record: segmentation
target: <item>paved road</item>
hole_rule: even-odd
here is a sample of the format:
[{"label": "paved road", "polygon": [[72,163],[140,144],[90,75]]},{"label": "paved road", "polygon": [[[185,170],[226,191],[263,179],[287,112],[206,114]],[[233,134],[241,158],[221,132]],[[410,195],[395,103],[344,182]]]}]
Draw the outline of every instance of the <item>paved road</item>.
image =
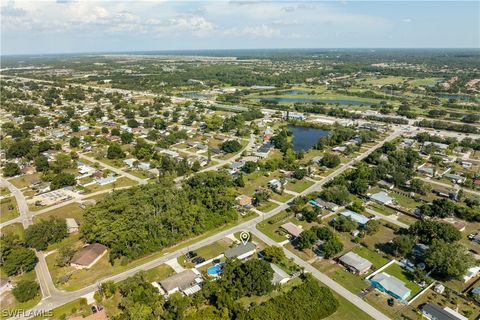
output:
[{"label": "paved road", "polygon": [[[304,268],[304,270],[310,273],[321,282],[330,288],[341,296],[372,317],[372,318],[380,320],[389,318],[356,295],[352,293],[320,271],[290,251],[283,247],[282,248],[287,258],[293,259],[296,264]],[[254,226],[249,229],[254,235],[267,244],[270,245],[280,246],[279,244],[258,230]]]},{"label": "paved road", "polygon": [[404,228],[408,229],[409,227],[410,226],[397,220],[390,216],[386,215],[384,215],[374,210],[369,208],[365,208],[366,212],[367,212],[374,215],[379,218],[396,225],[402,228]]},{"label": "paved road", "polygon": [[[428,179],[421,177],[416,177],[424,181],[432,184],[441,186],[445,187],[449,189],[454,189],[454,187],[450,184],[445,183],[437,181],[432,179]],[[474,194],[480,196],[480,192],[464,188],[461,189],[466,193]]]}]

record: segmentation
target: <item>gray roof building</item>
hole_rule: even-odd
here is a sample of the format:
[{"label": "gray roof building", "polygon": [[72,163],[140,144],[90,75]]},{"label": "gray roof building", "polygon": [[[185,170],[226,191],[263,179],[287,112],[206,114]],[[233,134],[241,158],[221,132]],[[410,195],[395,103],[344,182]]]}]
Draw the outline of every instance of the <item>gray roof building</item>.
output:
[{"label": "gray roof building", "polygon": [[385,192],[381,191],[371,195],[370,198],[372,200],[385,205],[391,204],[393,201],[393,199]]},{"label": "gray roof building", "polygon": [[225,257],[228,258],[232,258],[243,259],[249,256],[253,255],[256,249],[256,245],[255,244],[251,242],[247,242],[246,244],[240,244],[235,247],[229,249],[224,252]]},{"label": "gray roof building", "polygon": [[356,273],[362,273],[366,272],[371,268],[372,264],[371,262],[366,259],[365,259],[353,252],[348,252],[338,259],[345,266],[352,271]]},{"label": "gray roof building", "polygon": [[433,304],[427,303],[421,307],[421,310],[424,316],[429,319],[434,320],[467,320],[469,319],[461,315],[453,310],[449,308],[442,309],[440,306]]}]

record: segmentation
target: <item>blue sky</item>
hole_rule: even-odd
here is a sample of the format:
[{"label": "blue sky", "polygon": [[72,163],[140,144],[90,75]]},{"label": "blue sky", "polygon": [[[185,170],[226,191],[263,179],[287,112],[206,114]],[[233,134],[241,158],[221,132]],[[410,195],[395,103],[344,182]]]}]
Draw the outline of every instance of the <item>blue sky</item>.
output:
[{"label": "blue sky", "polygon": [[96,1],[69,0],[49,1],[23,1],[1,0],[1,54],[10,54],[98,52],[160,50],[278,48],[480,48],[480,2],[474,1],[315,1]]}]

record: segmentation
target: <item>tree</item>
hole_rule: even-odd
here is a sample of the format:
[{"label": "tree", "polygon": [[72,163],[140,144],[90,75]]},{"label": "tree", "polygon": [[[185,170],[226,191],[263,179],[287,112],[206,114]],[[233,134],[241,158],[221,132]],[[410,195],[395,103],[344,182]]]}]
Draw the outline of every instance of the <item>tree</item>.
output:
[{"label": "tree", "polygon": [[425,254],[425,261],[427,265],[434,269],[434,273],[445,279],[459,278],[465,274],[469,268],[475,265],[475,260],[462,244],[458,243],[449,243],[442,241],[434,241]]},{"label": "tree", "polygon": [[262,252],[265,260],[272,263],[277,264],[286,259],[283,249],[277,246],[267,246]]},{"label": "tree", "polygon": [[327,153],[322,157],[322,158],[320,162],[323,166],[330,168],[334,168],[338,166],[341,162],[341,160],[339,156],[335,154]]},{"label": "tree", "polygon": [[406,256],[412,249],[416,243],[416,241],[414,237],[407,235],[399,235],[392,240],[392,247],[394,251],[395,256]]},{"label": "tree", "polygon": [[431,220],[422,220],[414,223],[408,230],[410,235],[418,237],[419,241],[424,244],[428,245],[434,242],[434,240],[441,240],[450,243],[455,242],[461,239],[461,232],[456,229],[450,224]]},{"label": "tree", "polygon": [[69,173],[61,172],[54,176],[51,182],[50,187],[51,190],[55,190],[67,186],[73,186],[76,184],[76,180],[74,175]]},{"label": "tree", "polygon": [[259,189],[261,190],[256,191],[253,196],[255,205],[259,205],[264,202],[267,202],[270,197],[271,197],[272,193],[268,190],[264,189]]},{"label": "tree", "polygon": [[323,189],[320,195],[321,198],[326,201],[333,202],[339,205],[344,205],[350,202],[350,197],[351,195],[346,186],[342,185],[335,185]]},{"label": "tree", "polygon": [[48,158],[45,156],[41,155],[37,157],[36,157],[34,161],[34,164],[38,172],[45,172],[49,170],[49,165]]},{"label": "tree", "polygon": [[333,237],[328,240],[322,245],[322,250],[324,258],[328,259],[334,256],[343,250],[343,246],[342,242],[337,238],[339,237]]},{"label": "tree", "polygon": [[231,153],[240,151],[242,147],[240,143],[236,140],[229,140],[224,142],[223,142],[220,147],[221,149],[222,150],[227,153]]},{"label": "tree", "polygon": [[70,139],[69,143],[70,147],[75,148],[79,147],[80,145],[80,139],[78,137],[74,136]]},{"label": "tree", "polygon": [[370,235],[374,234],[379,231],[380,227],[380,223],[378,220],[374,219],[370,219],[365,225],[364,227],[364,231],[368,234]]},{"label": "tree", "polygon": [[351,232],[358,228],[358,224],[354,221],[353,221],[351,217],[346,217],[341,215],[330,221],[331,226],[336,230],[343,232]]},{"label": "tree", "polygon": [[7,177],[12,177],[20,174],[21,172],[20,168],[18,165],[18,164],[11,162],[7,162],[4,166],[3,171],[3,175]]},{"label": "tree", "polygon": [[31,300],[39,293],[40,288],[39,284],[35,281],[29,280],[20,280],[15,286],[12,290],[12,292],[16,299],[21,303]]},{"label": "tree", "polygon": [[32,247],[38,250],[45,250],[49,244],[55,243],[65,238],[68,234],[67,227],[65,219],[55,218],[52,215],[49,220],[41,220],[41,222],[32,225],[27,228],[25,232],[25,243],[30,247]]},{"label": "tree", "polygon": [[121,140],[122,144],[129,144],[133,141],[133,137],[134,137],[133,133],[127,132],[128,131],[123,131],[120,135]]},{"label": "tree", "polygon": [[252,161],[247,161],[242,168],[242,171],[248,174],[253,172],[256,171],[257,167],[258,166],[256,162]]},{"label": "tree", "polygon": [[120,145],[117,143],[113,143],[108,147],[107,152],[107,158],[110,159],[118,159],[123,158],[125,157],[125,153],[122,149]]},{"label": "tree", "polygon": [[33,270],[38,260],[36,256],[34,251],[30,249],[22,247],[16,247],[11,249],[4,259],[2,266],[3,270],[10,276],[19,274]]},{"label": "tree", "polygon": [[56,258],[56,264],[61,267],[68,266],[75,253],[75,250],[70,246],[64,246],[66,247],[62,247],[58,250],[58,254]]},{"label": "tree", "polygon": [[308,249],[306,248],[311,248],[317,239],[318,240],[317,234],[315,229],[311,228],[313,229],[306,230],[301,233],[298,238],[296,242],[297,247],[301,250]]},{"label": "tree", "polygon": [[307,174],[308,173],[306,169],[304,168],[298,168],[294,171],[293,176],[294,178],[298,180],[300,180],[304,178]]}]

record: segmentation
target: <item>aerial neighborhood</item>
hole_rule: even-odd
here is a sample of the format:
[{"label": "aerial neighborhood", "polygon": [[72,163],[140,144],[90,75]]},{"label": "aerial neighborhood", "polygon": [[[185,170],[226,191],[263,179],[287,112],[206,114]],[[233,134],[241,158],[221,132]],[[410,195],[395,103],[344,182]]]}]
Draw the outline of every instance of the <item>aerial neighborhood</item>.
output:
[{"label": "aerial neighborhood", "polygon": [[387,319],[480,320],[480,64],[478,50],[427,51],[363,50],[284,50],[262,51],[248,50],[156,53],[76,54],[2,57],[0,109],[0,204],[0,281],[1,319],[219,319],[318,319],[341,320]]}]

